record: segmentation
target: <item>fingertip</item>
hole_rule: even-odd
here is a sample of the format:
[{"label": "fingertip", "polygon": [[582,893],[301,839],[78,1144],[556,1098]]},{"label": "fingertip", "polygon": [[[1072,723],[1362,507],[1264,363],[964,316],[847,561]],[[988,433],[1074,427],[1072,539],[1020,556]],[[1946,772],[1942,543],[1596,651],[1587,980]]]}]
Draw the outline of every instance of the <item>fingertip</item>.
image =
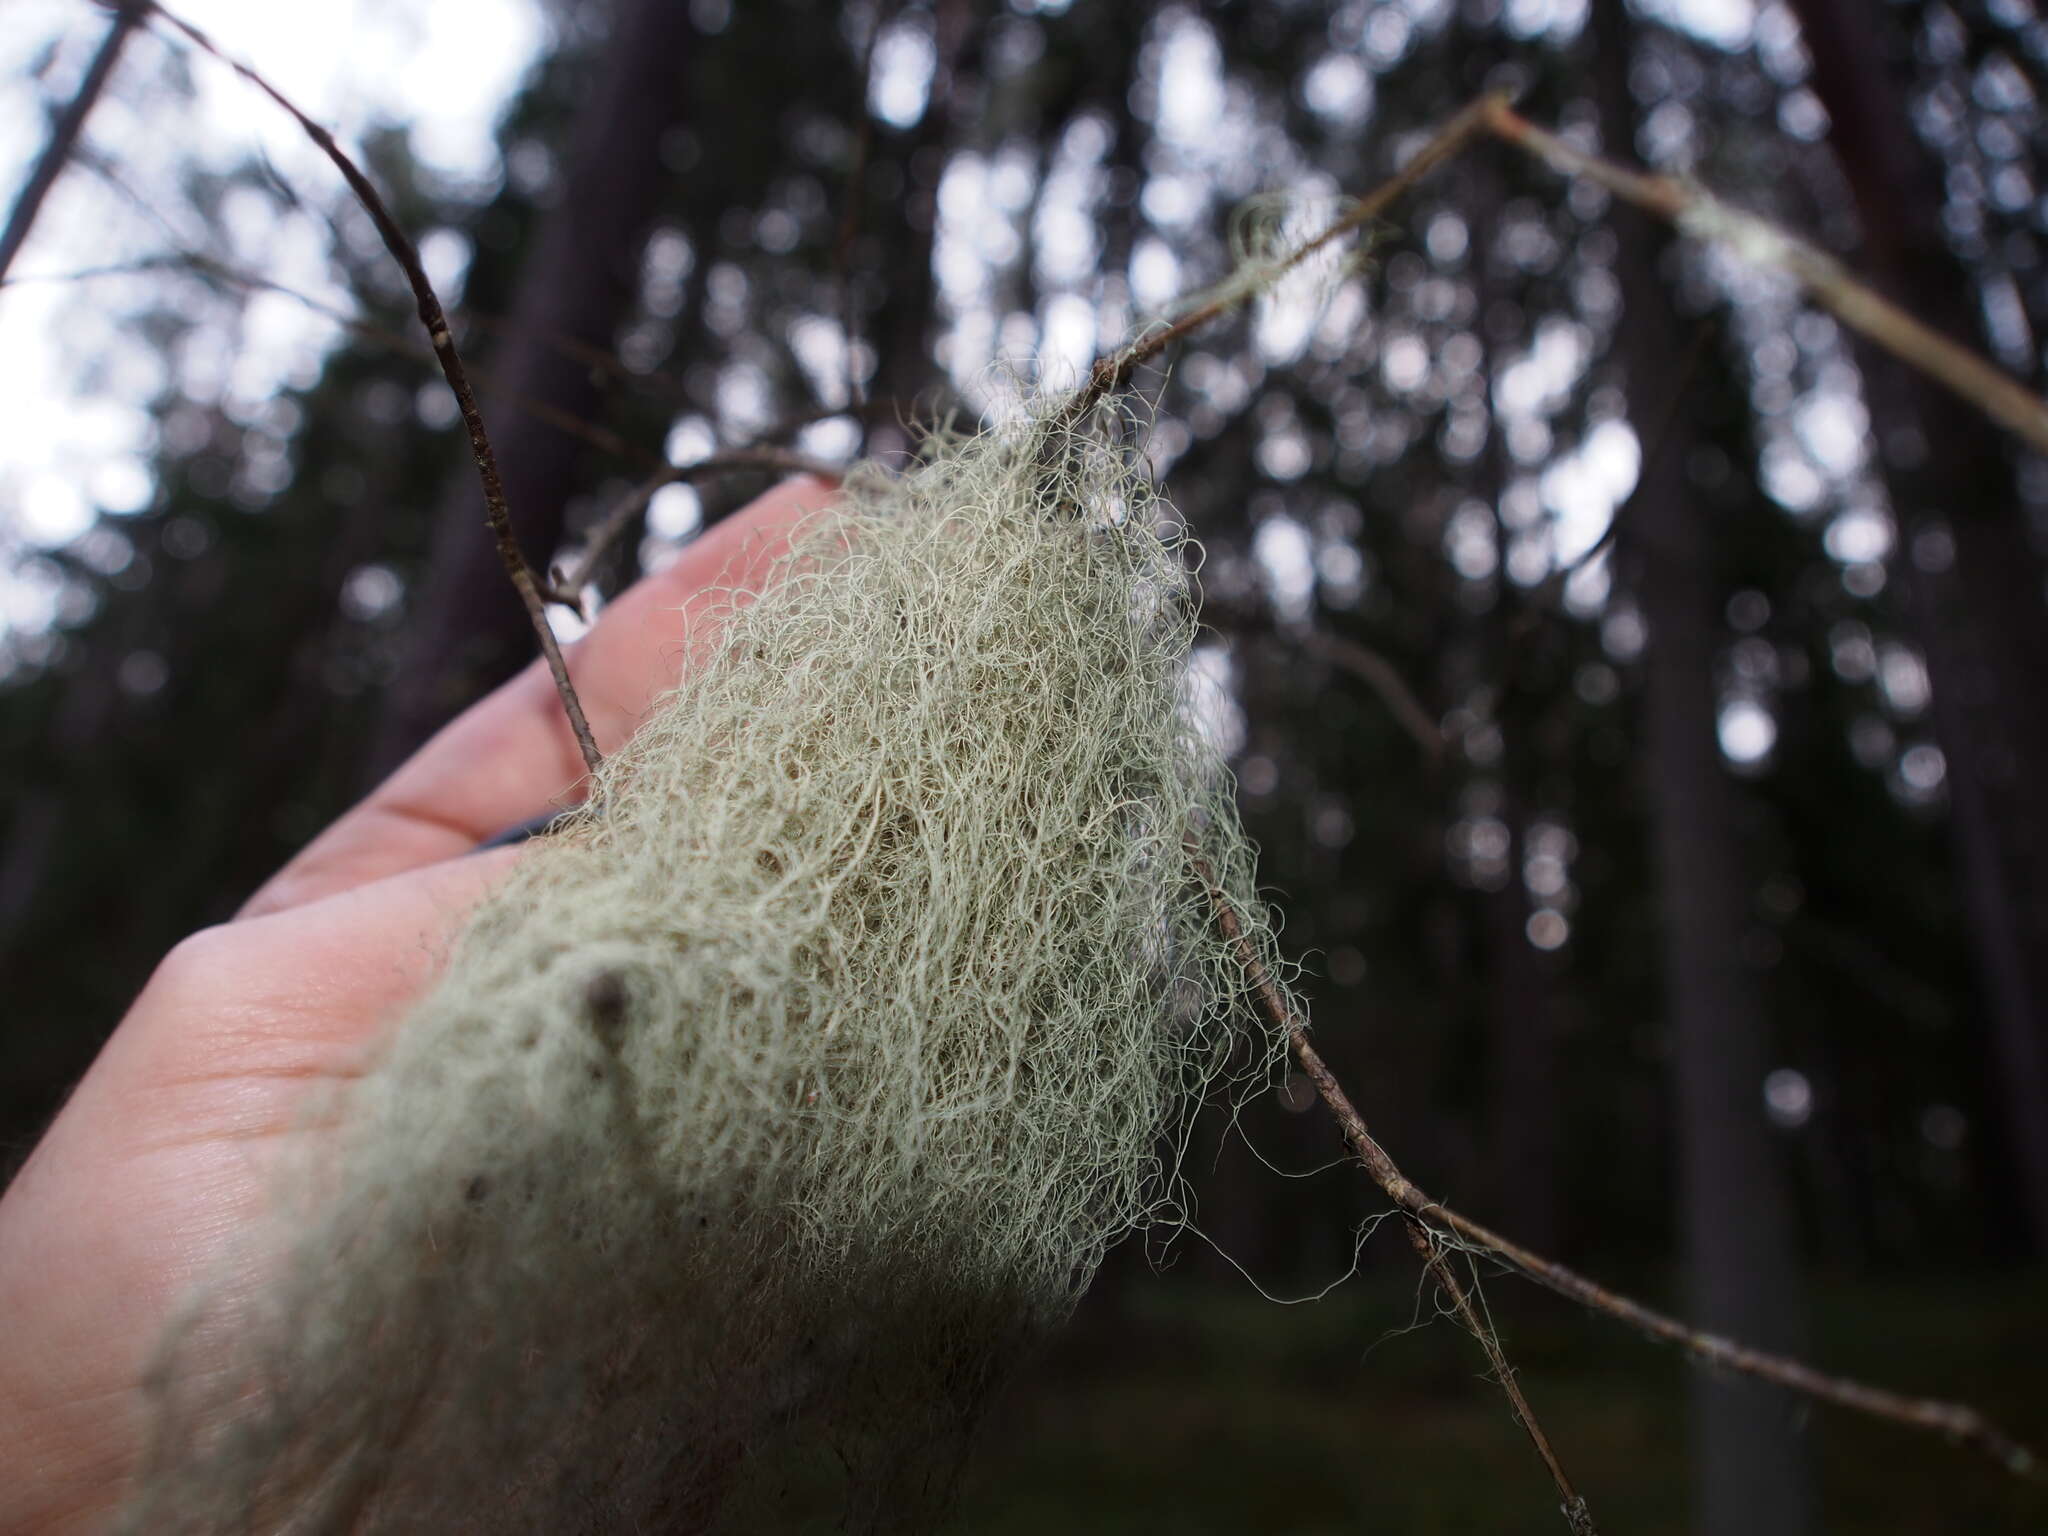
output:
[{"label": "fingertip", "polygon": [[659,609],[697,608],[737,590],[744,591],[763,582],[804,521],[830,506],[840,493],[837,483],[814,474],[802,474],[781,482],[733,514],[717,522],[681,550],[670,564],[621,591],[601,616],[592,636],[611,618],[615,628],[621,625],[618,616]]}]

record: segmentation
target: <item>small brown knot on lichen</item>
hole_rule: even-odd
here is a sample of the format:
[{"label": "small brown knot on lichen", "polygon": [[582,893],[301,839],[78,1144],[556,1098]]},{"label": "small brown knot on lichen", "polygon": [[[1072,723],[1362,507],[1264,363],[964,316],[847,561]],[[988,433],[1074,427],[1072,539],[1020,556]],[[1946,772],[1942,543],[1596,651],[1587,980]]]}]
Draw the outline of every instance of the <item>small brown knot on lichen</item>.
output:
[{"label": "small brown knot on lichen", "polygon": [[610,1048],[616,1048],[619,1032],[626,1020],[628,1000],[624,979],[615,971],[605,970],[593,974],[585,984],[583,1001],[584,1015],[593,1033]]}]

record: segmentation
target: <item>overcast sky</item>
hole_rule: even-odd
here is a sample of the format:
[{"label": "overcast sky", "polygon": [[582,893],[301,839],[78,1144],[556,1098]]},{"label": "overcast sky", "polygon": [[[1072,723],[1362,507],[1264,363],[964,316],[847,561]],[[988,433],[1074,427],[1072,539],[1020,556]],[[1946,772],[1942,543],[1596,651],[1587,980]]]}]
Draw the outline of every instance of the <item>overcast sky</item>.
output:
[{"label": "overcast sky", "polygon": [[[55,187],[0,299],[0,624],[35,627],[50,599],[47,583],[6,574],[23,546],[60,544],[88,526],[95,505],[130,511],[147,497],[150,423],[141,410],[161,367],[145,345],[125,338],[113,320],[153,277],[34,280],[132,261],[176,244],[228,249],[266,275],[348,306],[327,276],[324,227],[316,218],[276,221],[255,197],[229,206],[220,229],[176,227],[180,206],[170,181],[180,159],[225,168],[259,151],[316,206],[338,191],[338,177],[279,110],[214,60],[190,57],[191,96],[163,89],[174,47],[154,35],[132,38],[113,83],[90,121],[86,141],[156,215],[77,164]],[[493,131],[498,113],[542,41],[541,19],[529,0],[295,0],[185,0],[175,8],[232,53],[253,63],[347,144],[376,121],[405,121],[420,159],[448,177],[488,182],[498,173]],[[105,15],[85,0],[7,0],[0,35],[0,198],[11,199],[43,144],[48,107],[69,99],[106,27]],[[316,365],[335,328],[298,303],[276,296],[251,303],[237,334],[212,337],[213,354],[184,359],[232,396],[260,400]]]},{"label": "overcast sky", "polygon": [[[54,190],[0,300],[0,627],[35,631],[49,625],[60,590],[48,570],[22,569],[21,556],[77,537],[98,509],[134,511],[148,500],[151,424],[142,406],[163,384],[163,358],[121,329],[120,318],[162,275],[36,281],[136,260],[180,245],[230,255],[240,267],[349,308],[327,273],[325,224],[307,215],[280,218],[264,198],[230,199],[215,228],[182,228],[174,178],[181,161],[228,168],[260,150],[292,188],[316,205],[339,197],[336,174],[277,108],[215,61],[186,53],[192,95],[166,89],[174,47],[154,35],[135,38],[89,127],[86,142],[136,196],[75,164]],[[235,56],[249,60],[347,144],[377,121],[405,122],[419,159],[444,177],[488,187],[500,171],[492,133],[500,111],[543,41],[543,20],[532,0],[185,0],[176,8]],[[11,198],[41,146],[50,107],[68,99],[106,27],[105,14],[86,0],[5,0],[0,37],[0,199]],[[232,329],[203,329],[175,360],[181,386],[253,408],[288,383],[309,382],[338,327],[280,294],[251,299]],[[1589,544],[1634,478],[1635,443],[1623,428],[1554,468],[1560,544]],[[1722,47],[1744,46],[1757,17],[1752,0],[1641,0],[1643,9]],[[1101,320],[1070,295],[1066,327],[1055,303],[1035,341],[1042,361],[1086,362]],[[1508,24],[1525,35],[1569,35],[1582,26],[1586,0],[1508,0]],[[1516,375],[1535,399],[1586,365],[1569,336],[1538,345]],[[874,105],[885,117],[907,110],[923,88],[911,50],[879,79]],[[1174,102],[1197,104],[1220,60],[1194,46],[1177,51]],[[956,213],[983,227],[983,208],[958,205],[969,187],[949,176]],[[1346,78],[1308,83],[1342,110]],[[1354,105],[1371,112],[1369,81],[1350,80]],[[1401,9],[1428,12],[1438,0],[1402,0]]]}]

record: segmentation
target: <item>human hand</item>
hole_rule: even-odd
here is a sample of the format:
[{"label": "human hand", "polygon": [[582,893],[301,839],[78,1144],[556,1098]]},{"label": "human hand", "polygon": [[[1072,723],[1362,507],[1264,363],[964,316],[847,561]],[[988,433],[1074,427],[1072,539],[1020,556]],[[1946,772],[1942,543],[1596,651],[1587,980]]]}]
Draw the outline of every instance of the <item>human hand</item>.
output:
[{"label": "human hand", "polygon": [[[267,1195],[269,1173],[288,1144],[325,1131],[305,1113],[312,1089],[358,1076],[384,1032],[425,987],[466,914],[518,857],[517,848],[477,849],[494,834],[580,796],[584,767],[549,678],[538,662],[456,720],[262,888],[232,921],[187,938],[162,963],[0,1202],[0,1311],[8,1342],[0,1357],[0,1533],[93,1530],[122,1504],[142,1444],[142,1380],[175,1306],[200,1277],[221,1284],[220,1265]],[[831,496],[827,483],[806,477],[779,486],[687,548],[673,565],[622,594],[569,654],[569,667],[601,750],[629,737],[653,700],[676,683],[686,628],[725,585],[751,586],[785,546],[794,522]],[[242,1272],[225,1283],[255,1288],[262,1275]]]}]

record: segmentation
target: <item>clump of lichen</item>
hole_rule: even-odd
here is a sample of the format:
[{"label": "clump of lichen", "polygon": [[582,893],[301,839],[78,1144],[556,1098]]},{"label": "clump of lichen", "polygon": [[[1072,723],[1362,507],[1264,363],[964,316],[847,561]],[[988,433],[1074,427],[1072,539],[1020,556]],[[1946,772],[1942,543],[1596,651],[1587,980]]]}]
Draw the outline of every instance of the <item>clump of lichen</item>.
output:
[{"label": "clump of lichen", "polygon": [[1108,1246],[1172,1208],[1175,1133],[1220,1072],[1270,1067],[1279,1043],[1246,1025],[1240,956],[1218,936],[1208,872],[1270,951],[1224,769],[1189,715],[1184,668],[1195,625],[1186,559],[1146,480],[1101,436],[1051,418],[932,445],[903,475],[859,469],[756,593],[736,594],[693,645],[683,682],[605,768],[590,812],[538,843],[469,923],[438,982],[341,1105],[337,1154],[297,1173],[278,1202],[277,1275],[254,1302],[201,1299],[167,1346],[158,1374],[155,1444],[128,1530],[690,1530],[757,1519],[810,1450],[835,1452],[855,1528],[918,1526],[939,1509],[965,1427],[1020,1353],[1068,1312]]}]

